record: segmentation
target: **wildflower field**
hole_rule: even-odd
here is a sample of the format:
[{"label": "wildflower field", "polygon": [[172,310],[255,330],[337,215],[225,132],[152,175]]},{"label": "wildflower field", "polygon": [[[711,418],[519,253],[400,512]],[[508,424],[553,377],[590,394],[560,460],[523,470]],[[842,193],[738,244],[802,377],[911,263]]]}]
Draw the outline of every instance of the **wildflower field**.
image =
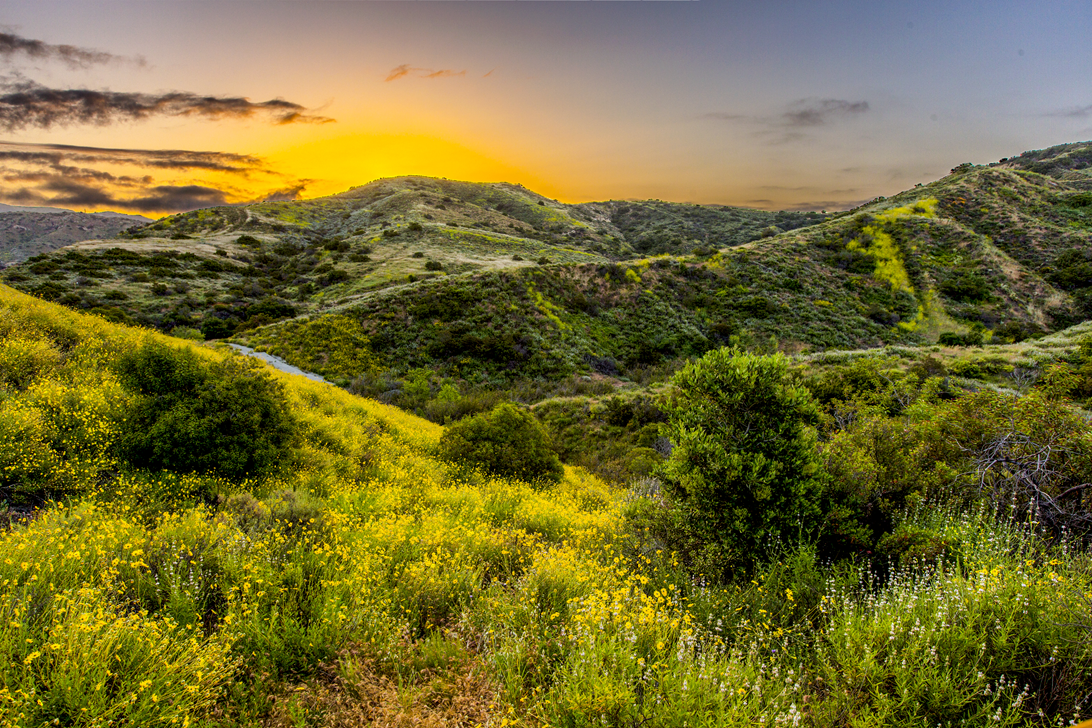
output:
[{"label": "wildflower field", "polygon": [[[437,458],[443,427],[326,384],[229,363],[238,355],[114,324],[0,288],[0,495],[8,508],[0,532],[0,726],[741,726],[1067,725],[1092,715],[1092,556],[1079,537],[1051,532],[1018,502],[948,498],[943,488],[921,491],[892,509],[888,543],[904,542],[896,559],[828,558],[813,540],[784,543],[775,556],[730,579],[706,577],[660,533],[665,495],[656,487],[611,485],[569,466],[558,484],[528,483],[488,475]],[[167,467],[177,450],[137,448],[134,413],[156,397],[127,385],[126,355],[141,350],[192,352],[179,361],[226,374],[194,384],[200,395],[272,382],[292,421],[292,436],[268,445],[275,457],[253,477]],[[877,477],[873,463],[831,461],[832,478]],[[197,436],[179,427],[175,444]],[[194,409],[192,421],[215,418]]]}]

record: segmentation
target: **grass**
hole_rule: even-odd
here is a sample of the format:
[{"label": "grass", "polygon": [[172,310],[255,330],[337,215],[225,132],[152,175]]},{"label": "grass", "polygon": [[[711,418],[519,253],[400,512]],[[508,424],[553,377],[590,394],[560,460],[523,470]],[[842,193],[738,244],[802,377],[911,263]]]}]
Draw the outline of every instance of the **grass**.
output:
[{"label": "grass", "polygon": [[[122,413],[104,404],[116,400],[111,357],[151,336],[0,288],[0,313],[7,348],[0,422],[13,423],[12,412],[43,428],[41,437],[8,440],[2,480],[8,492],[33,479],[57,500],[39,501],[33,517],[0,533],[0,725],[139,723],[143,725],[344,725],[366,720],[441,724],[725,726],[759,722],[807,725],[1060,725],[1089,713],[1080,696],[1089,679],[1091,637],[1072,620],[1092,588],[1087,550],[1044,540],[1034,527],[997,511],[948,509],[941,501],[921,501],[899,515],[903,523],[938,532],[958,547],[951,558],[896,567],[819,563],[806,545],[734,584],[714,586],[684,568],[676,555],[630,529],[629,511],[656,496],[629,494],[573,467],[549,491],[460,469],[434,459],[441,427],[328,385],[278,375],[303,433],[283,471],[256,482],[132,470],[113,456],[110,443],[125,426]],[[199,356],[214,360],[228,353],[196,346]],[[211,501],[186,495],[216,493]]]}]

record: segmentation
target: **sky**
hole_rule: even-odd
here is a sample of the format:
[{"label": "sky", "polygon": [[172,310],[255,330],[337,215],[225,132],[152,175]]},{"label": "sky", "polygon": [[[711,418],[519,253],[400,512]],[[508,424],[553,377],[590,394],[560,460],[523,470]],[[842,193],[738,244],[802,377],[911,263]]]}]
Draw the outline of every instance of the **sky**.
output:
[{"label": "sky", "polygon": [[940,178],[961,162],[987,163],[1028,150],[1092,138],[1092,6],[1088,0],[867,0],[554,0],[9,0],[0,6],[0,203],[120,211],[156,216],[210,205],[324,196],[383,177],[421,175],[485,182],[513,182],[567,203],[612,199],[648,199],[780,209],[843,209]]}]

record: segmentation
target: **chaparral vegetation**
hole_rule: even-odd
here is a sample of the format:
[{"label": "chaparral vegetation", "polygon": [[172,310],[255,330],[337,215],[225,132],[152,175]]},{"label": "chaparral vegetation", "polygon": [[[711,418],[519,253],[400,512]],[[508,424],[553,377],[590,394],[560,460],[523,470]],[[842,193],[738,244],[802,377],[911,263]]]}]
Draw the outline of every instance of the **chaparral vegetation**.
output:
[{"label": "chaparral vegetation", "polygon": [[[559,204],[519,187],[411,178],[380,181],[328,199],[193,211],[130,230],[123,238],[31,257],[5,271],[0,293],[0,726],[428,726],[686,728],[721,726],[1068,726],[1092,716],[1092,265],[1088,172],[1092,145],[1078,143],[983,167],[961,165],[941,181],[834,216],[650,203]],[[290,376],[236,353],[224,338],[262,348],[330,381]]]},{"label": "chaparral vegetation", "polygon": [[[439,457],[455,446],[441,426],[331,386],[257,368],[232,353],[125,327],[0,288],[0,482],[9,520],[0,536],[0,725],[656,725],[1063,725],[1090,714],[1092,567],[1086,540],[1092,435],[1068,397],[1080,383],[1080,365],[1061,365],[1027,394],[956,391],[926,369],[900,371],[872,358],[808,374],[784,359],[720,350],[676,374],[666,427],[676,444],[661,473],[620,487],[570,466],[541,478]],[[495,437],[510,457],[541,457],[542,434],[508,404],[460,434],[464,452]]]}]

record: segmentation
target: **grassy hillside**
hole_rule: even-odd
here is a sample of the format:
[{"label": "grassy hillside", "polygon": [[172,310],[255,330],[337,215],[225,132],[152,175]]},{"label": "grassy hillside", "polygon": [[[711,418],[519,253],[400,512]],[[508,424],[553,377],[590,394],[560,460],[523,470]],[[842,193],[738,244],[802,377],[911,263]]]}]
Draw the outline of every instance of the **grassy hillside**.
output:
[{"label": "grassy hillside", "polygon": [[[1008,505],[976,494],[959,454],[978,430],[1012,420],[1048,427],[1072,458],[1092,453],[1086,434],[1074,434],[1068,408],[1042,400],[944,399],[924,376],[908,410],[885,414],[870,407],[863,387],[857,424],[831,434],[821,450],[831,477],[830,498],[859,503],[856,531],[836,520],[830,527],[847,538],[876,527],[876,553],[831,563],[814,542],[785,542],[779,559],[716,583],[689,560],[684,533],[671,528],[670,501],[650,481],[621,492],[572,467],[549,489],[484,475],[435,458],[442,427],[331,386],[255,368],[227,352],[113,324],[0,287],[0,485],[8,522],[0,537],[0,724],[273,726],[390,725],[628,726],[845,725],[1053,725],[1090,716],[1084,697],[1092,674],[1092,636],[1084,623],[1092,577],[1087,547],[1075,540],[1061,542]],[[189,376],[206,383],[166,414],[193,427],[171,430],[167,451],[201,430],[199,401],[236,393],[285,408],[293,433],[267,468],[248,477],[187,471],[184,460],[156,467],[134,443],[152,431],[139,423]],[[176,368],[167,392],[147,389]],[[891,460],[905,443],[919,459]]]},{"label": "grassy hillside", "polygon": [[1083,321],[1092,309],[1092,253],[1088,253],[1090,214],[1081,181],[1090,145],[1076,144],[1039,151],[987,166],[961,165],[942,180],[832,216],[644,201],[563,205],[515,185],[486,185],[416,177],[381,180],[326,199],[207,209],[167,218],[132,232],[126,240],[86,243],[33,259],[4,273],[9,283],[48,300],[189,338],[229,338],[271,350],[295,364],[376,395],[423,368],[464,391],[512,387],[536,379],[559,383],[574,375],[626,378],[729,343],[755,350],[815,351],[918,344],[1003,343],[1040,335]]},{"label": "grassy hillside", "polygon": [[824,216],[814,213],[770,213],[753,209],[649,202],[564,205],[512,184],[476,184],[418,177],[382,180],[331,197],[299,202],[274,202],[238,207],[211,208],[168,217],[113,240],[75,245],[55,255],[36,256],[4,277],[7,283],[46,299],[161,330],[201,330],[208,338],[220,338],[238,329],[344,304],[374,291],[456,274],[524,268],[553,263],[580,264],[632,257],[636,251],[686,252],[699,247],[736,245],[784,229],[815,223]]},{"label": "grassy hillside", "polygon": [[[422,366],[471,382],[535,377],[558,378],[581,372],[623,373],[733,342],[755,349],[774,347],[790,351],[873,347],[891,343],[982,342],[1005,343],[1063,328],[1087,317],[1092,296],[1092,258],[1086,258],[1092,223],[1083,206],[1083,193],[1037,173],[993,167],[961,169],[941,180],[862,207],[813,226],[702,255],[655,257],[622,263],[570,264],[452,276],[388,290],[337,307],[336,313],[359,321],[379,367],[401,373]],[[263,346],[302,366],[324,360],[321,350],[299,351],[296,333],[308,324],[294,322],[240,334],[240,340]],[[346,380],[365,373],[327,368],[326,373]]]}]

